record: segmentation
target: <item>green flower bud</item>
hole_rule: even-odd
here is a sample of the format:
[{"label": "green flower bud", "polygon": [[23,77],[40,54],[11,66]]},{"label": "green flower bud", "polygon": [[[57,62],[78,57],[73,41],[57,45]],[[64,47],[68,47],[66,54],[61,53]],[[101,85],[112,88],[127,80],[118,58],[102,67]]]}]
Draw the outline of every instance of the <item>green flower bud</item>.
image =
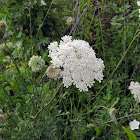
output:
[{"label": "green flower bud", "polygon": [[0,21],[0,39],[2,39],[6,30],[6,22],[4,21]]},{"label": "green flower bud", "polygon": [[30,59],[29,64],[28,62],[29,67],[31,67],[33,72],[37,72],[41,70],[45,65],[45,63],[44,59],[41,58],[41,56],[35,56],[33,55]]},{"label": "green flower bud", "polygon": [[111,116],[115,116],[117,112],[118,111],[114,108],[110,109],[110,113],[109,111],[110,115]]},{"label": "green flower bud", "polygon": [[113,108],[109,110],[109,113],[112,120],[118,129],[121,131],[121,127],[117,120],[115,114],[116,116],[117,110],[114,108]]}]

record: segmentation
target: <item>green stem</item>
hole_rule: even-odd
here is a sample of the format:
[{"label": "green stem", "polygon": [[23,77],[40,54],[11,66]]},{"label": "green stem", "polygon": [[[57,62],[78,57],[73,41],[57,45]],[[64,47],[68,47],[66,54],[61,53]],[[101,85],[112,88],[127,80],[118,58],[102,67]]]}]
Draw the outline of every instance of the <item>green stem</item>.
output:
[{"label": "green stem", "polygon": [[11,98],[7,92],[4,87],[1,86],[4,91],[4,92],[8,97],[12,103],[13,105],[14,103]]},{"label": "green stem", "polygon": [[[121,59],[118,63],[116,67],[112,73],[111,74],[104,86],[102,86],[102,87],[96,95],[95,97],[91,98],[87,105],[86,106],[83,110],[80,116],[81,117],[83,115],[91,101],[93,101],[101,92],[107,85],[110,81],[115,72],[118,68],[122,62],[130,48],[135,39],[137,38],[140,33],[140,32],[136,35],[135,35],[133,39],[129,45],[127,49],[124,53]],[[65,132],[60,139],[62,139],[71,129],[67,130]],[[75,123],[73,124],[72,129],[76,124],[77,123],[78,123],[78,121]],[[79,121],[81,119],[78,118]],[[137,34],[138,29],[136,32]]]},{"label": "green stem", "polygon": [[10,105],[7,101],[3,100],[0,96],[0,99],[1,101],[6,103],[6,105],[7,103],[9,107]]},{"label": "green stem", "polygon": [[34,103],[32,99],[32,102],[35,112],[37,112],[37,108],[36,97],[34,85],[34,80],[35,82],[34,78],[35,80],[33,73],[32,71],[32,83],[33,93]]},{"label": "green stem", "polygon": [[109,77],[107,81],[103,87],[102,85],[102,87],[96,95],[95,97],[91,98],[90,102],[91,101],[94,100],[106,86],[106,84],[107,86],[109,82],[110,84],[111,79],[113,76],[115,72],[118,68],[122,62],[130,48],[135,39],[137,38],[140,33],[140,31],[133,39],[129,45],[127,49],[124,53],[121,59],[118,63],[116,67]]},{"label": "green stem", "polygon": [[79,33],[79,30],[75,24],[73,23],[75,22],[72,23]]},{"label": "green stem", "polygon": [[34,50],[33,41],[32,28],[32,23],[31,10],[32,7],[30,6],[28,10],[29,10],[30,20],[30,31],[31,43],[32,51],[32,56],[33,54],[33,50],[34,52],[33,48]]},{"label": "green stem", "polygon": [[[49,111],[50,111],[55,107],[58,102],[60,103],[63,97],[63,95],[61,96],[59,96],[59,98],[50,109]],[[60,95],[62,92],[63,86],[60,90]]]},{"label": "green stem", "polygon": [[[12,56],[11,56],[15,65],[17,71],[19,76],[22,80],[24,80],[21,73],[20,72],[20,71],[16,62]],[[28,93],[28,91],[27,87],[23,81],[23,84],[25,88],[27,93]],[[30,101],[32,101],[32,105],[33,105],[35,112],[36,110],[36,108],[34,104],[33,100]],[[33,88],[33,95],[34,93],[34,86]],[[32,82],[32,87],[33,85],[33,80]],[[33,75],[32,76],[33,78]],[[31,100],[31,97],[30,98]]]},{"label": "green stem", "polygon": [[34,119],[37,118],[40,113],[52,102],[56,95],[63,83],[61,83],[54,94],[54,95],[50,101],[45,105],[43,105],[45,106],[41,108],[35,116]]},{"label": "green stem", "polygon": [[38,31],[37,32],[37,36],[44,23],[46,19],[51,7],[53,3],[53,0],[52,1],[46,14],[42,23],[39,27]]},{"label": "green stem", "polygon": [[109,112],[109,109],[107,107],[103,106],[95,106],[96,109],[96,107],[100,108],[104,108],[108,110]]}]

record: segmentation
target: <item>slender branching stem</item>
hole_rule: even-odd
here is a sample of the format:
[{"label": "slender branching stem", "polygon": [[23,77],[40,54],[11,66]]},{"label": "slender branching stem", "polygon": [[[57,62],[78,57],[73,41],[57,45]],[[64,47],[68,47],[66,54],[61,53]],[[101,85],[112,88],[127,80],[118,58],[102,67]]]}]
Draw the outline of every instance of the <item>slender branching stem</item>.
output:
[{"label": "slender branching stem", "polygon": [[50,10],[53,3],[53,0],[52,1],[46,14],[43,21],[39,27],[38,31],[37,32],[37,36],[44,23]]},{"label": "slender branching stem", "polygon": [[[80,116],[81,117],[83,114],[84,116],[84,113],[87,109],[88,105],[89,107],[90,102],[94,100],[101,92],[106,86],[110,83],[111,79],[118,68],[122,62],[126,55],[130,49],[135,39],[139,36],[140,32],[138,34],[137,31],[139,30],[137,30],[135,35],[128,47],[127,49],[124,53],[122,57],[118,63],[116,67],[111,74],[107,80],[107,82],[103,85],[99,91],[95,96],[96,97],[91,98],[90,100],[83,110]],[[72,127],[65,131],[65,132],[60,139],[61,139],[68,133],[69,133],[70,130],[79,122],[80,118],[79,117],[78,119],[72,126]]]},{"label": "slender branching stem", "polygon": [[61,87],[63,83],[62,82],[56,90],[53,97],[52,98],[48,103],[41,108],[35,116],[34,119],[38,117],[41,112],[49,105],[50,105],[50,104],[54,99],[57,93]]}]

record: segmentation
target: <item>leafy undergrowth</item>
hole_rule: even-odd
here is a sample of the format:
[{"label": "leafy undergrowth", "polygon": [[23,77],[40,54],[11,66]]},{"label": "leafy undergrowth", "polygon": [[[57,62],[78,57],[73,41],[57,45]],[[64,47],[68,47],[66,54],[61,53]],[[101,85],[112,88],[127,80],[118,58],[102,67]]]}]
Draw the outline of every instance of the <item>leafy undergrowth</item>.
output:
[{"label": "leafy undergrowth", "polygon": [[[136,1],[131,0],[128,2],[119,1],[89,0],[86,1],[82,0],[79,1],[73,0],[66,1],[62,0],[44,0],[43,3],[39,0],[1,0],[0,3],[0,139],[5,140],[75,140],[131,140],[140,139],[140,130],[135,126],[133,131],[129,124],[134,120],[140,121],[139,101],[140,91],[139,85],[136,86],[137,90],[131,92],[129,88],[131,81],[140,82],[140,56],[138,7]],[[102,70],[104,76],[101,82],[96,81],[93,85],[86,91],[80,91],[76,87],[76,83],[71,84],[67,83],[67,88],[63,78],[58,74],[65,71],[64,63],[60,64],[59,57],[66,54],[67,50],[58,54],[58,50],[52,49],[55,53],[50,56],[50,51],[48,45],[52,42],[56,41],[62,43],[62,47],[67,44],[60,41],[61,37],[65,35],[70,35],[75,39],[84,40],[89,43],[91,48],[95,51],[97,58],[101,58],[104,62],[105,68],[97,71],[92,70],[95,74]],[[80,60],[85,50],[79,55],[77,50],[75,50],[77,60]],[[69,75],[72,75],[72,63],[69,63]],[[55,61],[59,63],[56,68],[50,67]],[[92,78],[90,72],[85,72],[86,77]],[[70,53],[69,52],[63,61],[66,62]],[[83,69],[80,69],[75,76],[79,75]],[[100,64],[95,63],[95,67]],[[71,76],[71,81],[75,78]],[[82,78],[82,82],[86,79]],[[89,62],[91,61],[89,55]],[[34,58],[33,55],[38,57]],[[89,66],[87,62],[85,63]]]}]

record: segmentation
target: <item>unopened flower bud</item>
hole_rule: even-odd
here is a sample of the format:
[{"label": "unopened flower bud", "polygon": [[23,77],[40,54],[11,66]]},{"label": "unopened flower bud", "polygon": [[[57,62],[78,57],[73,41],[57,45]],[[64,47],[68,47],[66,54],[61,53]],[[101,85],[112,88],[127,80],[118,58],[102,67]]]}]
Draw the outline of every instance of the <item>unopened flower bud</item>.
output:
[{"label": "unopened flower bud", "polygon": [[115,108],[110,109],[110,112],[109,112],[111,116],[115,116],[117,111]]},{"label": "unopened flower bud", "polygon": [[2,115],[0,115],[0,122],[3,122],[5,119],[6,118]]},{"label": "unopened flower bud", "polygon": [[117,120],[115,115],[116,115],[117,110],[114,108],[113,108],[109,110],[109,113],[112,120],[118,129],[121,131],[121,127]]},{"label": "unopened flower bud", "polygon": [[87,128],[91,128],[96,126],[92,123],[88,123],[90,124],[87,124]]},{"label": "unopened flower bud", "polygon": [[59,76],[61,72],[61,69],[55,68],[52,67],[54,66],[49,66],[46,71],[47,76],[51,78],[55,78]]},{"label": "unopened flower bud", "polygon": [[0,39],[2,39],[6,30],[6,22],[4,21],[0,21]]},{"label": "unopened flower bud", "polygon": [[72,16],[71,18],[70,16],[66,21],[66,23],[71,23],[73,20]]}]

